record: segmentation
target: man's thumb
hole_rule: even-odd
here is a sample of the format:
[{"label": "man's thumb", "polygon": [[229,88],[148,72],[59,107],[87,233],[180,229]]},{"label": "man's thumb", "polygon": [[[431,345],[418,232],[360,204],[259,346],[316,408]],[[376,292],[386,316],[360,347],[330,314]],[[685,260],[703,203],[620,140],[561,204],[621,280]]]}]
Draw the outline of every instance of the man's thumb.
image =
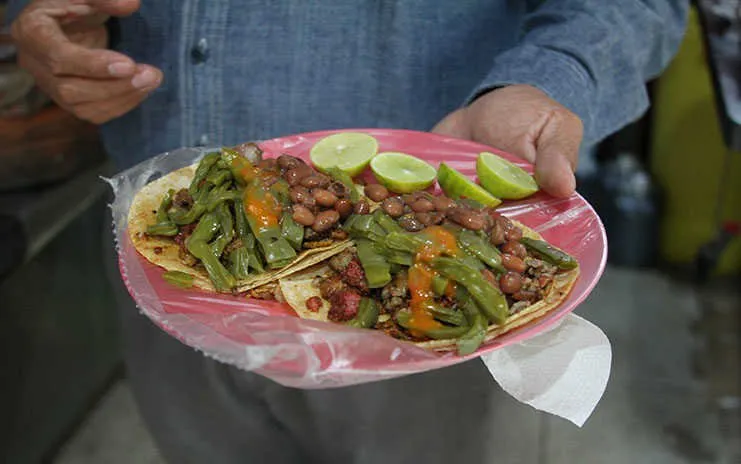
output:
[{"label": "man's thumb", "polygon": [[140,0],[87,0],[87,4],[91,7],[94,13],[120,17],[129,16],[140,8]]},{"label": "man's thumb", "polygon": [[541,188],[552,195],[558,197],[568,197],[575,191],[575,179],[573,173],[576,167],[578,159],[579,147],[583,132],[581,121],[575,117],[551,117],[540,133],[536,142],[536,154],[535,172],[536,178]]}]

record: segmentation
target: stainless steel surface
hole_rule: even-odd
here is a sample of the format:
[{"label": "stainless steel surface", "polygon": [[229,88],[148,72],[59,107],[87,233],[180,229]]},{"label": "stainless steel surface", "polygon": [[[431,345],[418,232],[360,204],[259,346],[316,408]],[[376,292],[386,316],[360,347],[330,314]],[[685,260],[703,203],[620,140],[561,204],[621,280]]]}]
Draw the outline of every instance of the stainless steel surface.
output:
[{"label": "stainless steel surface", "polygon": [[[97,199],[103,195],[107,187],[100,177],[113,174],[111,164],[105,163],[79,173],[71,179],[58,184],[26,191],[0,193],[0,215],[8,221],[15,221],[23,232],[23,237],[18,237],[15,244],[5,242],[4,247],[25,246],[24,261],[28,261],[35,256],[72,221],[79,216]],[[0,275],[4,274],[6,270],[0,269]]]},{"label": "stainless steel surface", "polygon": [[[39,253],[19,268],[0,284],[0,352],[3,356],[0,384],[0,463],[37,463],[60,444],[97,399],[119,365],[118,330],[115,309],[115,298],[104,269],[102,250],[103,233],[109,222],[106,201],[100,198],[73,220],[70,210],[56,217],[56,228],[62,222],[69,223]],[[74,200],[83,204],[82,196]]]}]

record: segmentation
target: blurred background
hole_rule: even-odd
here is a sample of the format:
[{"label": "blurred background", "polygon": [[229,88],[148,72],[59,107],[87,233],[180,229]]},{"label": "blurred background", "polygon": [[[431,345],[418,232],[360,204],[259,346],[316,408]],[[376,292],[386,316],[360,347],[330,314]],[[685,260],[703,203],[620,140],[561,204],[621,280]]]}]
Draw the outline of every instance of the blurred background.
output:
[{"label": "blurred background", "polygon": [[[741,12],[740,1],[696,1],[682,48],[666,73],[648,85],[653,105],[649,113],[584,156],[578,171],[578,189],[595,207],[606,225],[610,247],[608,268],[599,286],[578,312],[603,328],[613,344],[613,373],[604,398],[583,430],[505,398],[501,406],[512,410],[504,427],[522,429],[522,441],[502,450],[496,463],[741,463]],[[0,354],[4,359],[0,373],[0,463],[163,463],[141,420],[129,390],[119,351],[113,291],[105,276],[100,245],[106,225],[107,187],[99,178],[113,174],[94,128],[66,114],[36,90],[32,79],[14,64],[14,48],[5,31],[0,36]]]}]

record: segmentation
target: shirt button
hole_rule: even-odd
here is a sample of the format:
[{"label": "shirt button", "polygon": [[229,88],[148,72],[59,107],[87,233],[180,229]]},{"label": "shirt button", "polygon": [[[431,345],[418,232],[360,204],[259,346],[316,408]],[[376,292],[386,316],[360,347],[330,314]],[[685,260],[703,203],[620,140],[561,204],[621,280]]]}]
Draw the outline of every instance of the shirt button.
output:
[{"label": "shirt button", "polygon": [[201,37],[198,41],[195,46],[192,47],[191,52],[191,57],[192,61],[196,64],[200,64],[208,60],[209,54],[209,49],[207,39]]},{"label": "shirt button", "polygon": [[207,134],[202,134],[199,139],[197,146],[201,146],[204,147],[208,145],[209,143],[209,138]]}]

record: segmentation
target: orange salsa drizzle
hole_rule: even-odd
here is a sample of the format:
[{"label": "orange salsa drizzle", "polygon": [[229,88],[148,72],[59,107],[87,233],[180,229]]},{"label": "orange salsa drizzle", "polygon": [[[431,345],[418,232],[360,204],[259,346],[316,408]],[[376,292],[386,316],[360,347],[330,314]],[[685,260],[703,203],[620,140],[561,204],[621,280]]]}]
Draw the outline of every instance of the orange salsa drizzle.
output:
[{"label": "orange salsa drizzle", "polygon": [[[430,311],[432,305],[434,294],[432,287],[432,281],[436,273],[429,265],[430,261],[442,255],[456,256],[459,251],[455,237],[452,233],[440,226],[431,226],[419,234],[425,239],[425,244],[416,254],[414,263],[409,270],[408,279],[408,284],[411,296],[410,307],[412,314],[410,325],[414,328],[421,330],[429,330],[439,328],[443,325],[434,319]],[[454,293],[454,286],[451,282],[446,289],[446,295]]]},{"label": "orange salsa drizzle", "polygon": [[253,180],[258,177],[259,173],[257,168],[248,160],[241,157],[234,160],[237,164],[236,169],[247,184]]},{"label": "orange salsa drizzle", "polygon": [[254,219],[261,229],[276,227],[279,222],[279,218],[281,213],[279,204],[270,193],[265,191],[256,183],[252,183],[245,189],[244,196],[244,206],[246,214],[250,217]]},{"label": "orange salsa drizzle", "polygon": [[260,229],[275,227],[279,224],[280,218],[282,212],[281,207],[273,195],[258,182],[253,182],[257,179],[261,177],[263,173],[248,160],[242,157],[237,157],[232,160],[232,167],[234,171],[238,172],[245,183],[246,187],[243,193],[243,201],[245,213],[256,221]]}]

